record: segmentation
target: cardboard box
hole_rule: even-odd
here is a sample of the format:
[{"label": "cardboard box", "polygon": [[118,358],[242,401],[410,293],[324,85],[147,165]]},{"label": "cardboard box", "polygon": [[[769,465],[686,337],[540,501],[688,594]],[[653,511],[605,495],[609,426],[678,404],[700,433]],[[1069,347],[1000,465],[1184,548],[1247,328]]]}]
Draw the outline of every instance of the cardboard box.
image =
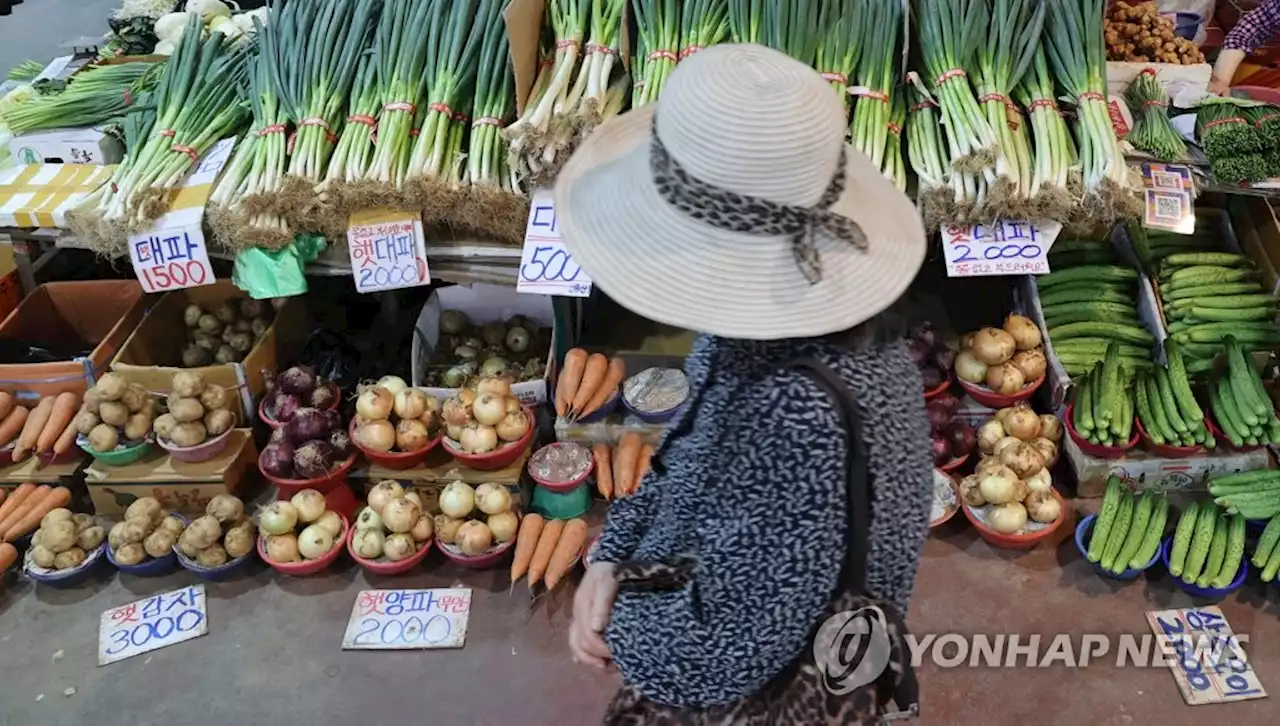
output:
[{"label": "cardboard box", "polygon": [[266,389],[262,370],[274,372],[278,370],[278,350],[282,343],[286,346],[299,342],[305,335],[305,312],[301,301],[290,297],[278,311],[266,333],[254,346],[242,361],[190,369],[178,366],[187,338],[182,313],[188,304],[194,303],[209,310],[230,299],[239,299],[248,297],[229,280],[220,280],[212,285],[166,292],[125,342],[111,362],[111,370],[119,374],[128,382],[139,382],[155,395],[166,396],[171,390],[173,376],[182,369],[200,372],[208,383],[239,392],[241,423],[252,421],[256,415],[256,403]]},{"label": "cardboard box", "polygon": [[235,429],[226,449],[218,456],[208,462],[188,463],[174,460],[163,449],[156,447],[144,458],[132,464],[118,467],[105,467],[95,462],[85,469],[85,481],[96,512],[100,516],[122,515],[131,502],[144,496],[154,496],[164,507],[185,515],[200,516],[211,498],[222,493],[231,494],[247,501],[259,484],[256,466],[257,450],[249,429]]},{"label": "cardboard box", "polygon": [[0,391],[9,392],[24,400],[32,400],[66,391],[83,394],[107,369],[111,361],[142,319],[150,301],[137,281],[123,280],[49,282],[36,288],[0,325],[0,338],[17,342],[47,345],[54,349],[90,349],[89,353],[64,361],[37,363],[0,363]]},{"label": "cardboard box", "polygon": [[88,458],[86,454],[66,463],[47,465],[42,464],[37,457],[32,456],[17,464],[11,464],[0,468],[0,488],[10,489],[24,482],[32,482],[40,484],[60,482],[65,478],[74,476]]},{"label": "cardboard box", "polygon": [[39,164],[80,164],[101,166],[119,163],[123,157],[123,146],[117,138],[93,127],[58,129],[34,132],[13,137],[9,143],[10,155],[13,162],[20,165]]},{"label": "cardboard box", "polygon": [[462,466],[441,447],[437,447],[421,466],[403,470],[390,469],[361,459],[347,477],[352,480],[367,480],[375,483],[384,479],[392,479],[420,484],[431,483],[444,483],[459,480],[475,485],[486,483],[516,485],[520,480],[531,452],[527,451],[516,461],[503,469],[487,471],[475,470]]},{"label": "cardboard box", "polygon": [[1139,483],[1143,487],[1172,492],[1205,491],[1205,478],[1212,473],[1256,470],[1274,467],[1267,448],[1249,452],[1234,452],[1216,451],[1195,457],[1178,459],[1161,458],[1137,447],[1121,459],[1113,460],[1098,459],[1084,454],[1069,436],[1063,436],[1062,449],[1075,475],[1077,483],[1077,496],[1081,498],[1097,498],[1103,495],[1108,477],[1114,474],[1128,481],[1136,488]]},{"label": "cardboard box", "polygon": [[1233,200],[1230,218],[1242,251],[1254,261],[1262,272],[1264,287],[1274,295],[1280,294],[1280,219],[1267,199],[1240,196]]},{"label": "cardboard box", "polygon": [[1190,108],[1193,103],[1205,96],[1212,73],[1212,66],[1206,63],[1190,65],[1107,61],[1107,92],[1113,96],[1122,96],[1134,79],[1145,69],[1154,69],[1158,80],[1164,85],[1172,104],[1180,108]]},{"label": "cardboard box", "polygon": [[67,215],[103,184],[109,181],[116,167],[84,164],[33,164],[26,166],[13,167],[0,172],[0,226],[23,228],[68,228]]},{"label": "cardboard box", "polygon": [[470,286],[456,285],[432,291],[416,322],[412,350],[411,376],[413,385],[442,400],[453,396],[458,389],[425,386],[423,383],[427,366],[440,339],[439,318],[443,310],[459,310],[466,313],[473,324],[478,326],[489,322],[504,321],[515,315],[522,315],[542,327],[553,329],[547,365],[542,378],[513,384],[512,391],[522,402],[533,405],[548,400],[549,381],[552,372],[558,334],[554,329],[554,317],[550,296],[517,293],[513,286],[499,286],[476,283]]}]

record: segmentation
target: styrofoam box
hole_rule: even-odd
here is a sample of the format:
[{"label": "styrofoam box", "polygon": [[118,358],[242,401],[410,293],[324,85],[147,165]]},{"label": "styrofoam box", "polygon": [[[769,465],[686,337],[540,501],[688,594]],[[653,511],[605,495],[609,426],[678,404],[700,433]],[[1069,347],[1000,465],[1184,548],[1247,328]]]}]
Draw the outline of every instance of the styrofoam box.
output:
[{"label": "styrofoam box", "polygon": [[[427,365],[440,339],[439,320],[443,310],[458,310],[466,313],[473,324],[480,325],[495,321],[504,321],[515,315],[522,315],[544,327],[553,327],[554,316],[550,297],[516,292],[514,287],[475,283],[442,288],[431,293],[416,322],[412,350],[411,373],[413,385],[440,399],[452,397],[459,389],[427,387],[422,384]],[[558,334],[553,330],[551,349],[548,354],[547,367],[541,379],[517,383],[512,386],[513,393],[524,403],[533,404],[546,402],[549,388],[548,383]]]}]

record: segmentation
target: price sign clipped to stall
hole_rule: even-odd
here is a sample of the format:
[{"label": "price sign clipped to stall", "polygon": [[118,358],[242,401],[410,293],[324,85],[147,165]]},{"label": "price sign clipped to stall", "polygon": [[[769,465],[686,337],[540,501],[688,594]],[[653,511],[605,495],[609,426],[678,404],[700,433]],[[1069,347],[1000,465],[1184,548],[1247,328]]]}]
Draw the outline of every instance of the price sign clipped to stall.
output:
[{"label": "price sign clipped to stall", "polygon": [[129,254],[137,277],[145,291],[151,293],[213,284],[216,280],[210,262],[202,225],[205,204],[211,193],[213,183],[230,157],[236,139],[224,139],[213,146],[200,160],[198,164],[172,195],[167,212],[154,222],[148,230],[128,237]]},{"label": "price sign clipped to stall", "polygon": [[1240,640],[1233,632],[1220,609],[1214,606],[1148,612],[1146,617],[1159,642],[1167,643],[1166,653],[1172,656],[1169,666],[1187,705],[1197,705],[1263,698],[1267,695],[1248,661]]},{"label": "price sign clipped to stall", "polygon": [[553,194],[548,190],[538,190],[533,195],[530,214],[527,224],[521,261],[517,277],[517,292],[580,297],[590,296],[592,284],[590,278],[574,260],[572,255],[565,247],[557,226]]},{"label": "price sign clipped to stall", "polygon": [[1194,183],[1189,166],[1155,163],[1143,163],[1141,167],[1144,188],[1145,208],[1143,226],[1147,228],[1165,230],[1181,234],[1193,234],[1195,229],[1195,218],[1193,201]]},{"label": "price sign clipped to stall", "polygon": [[204,585],[197,585],[156,595],[108,610],[102,614],[100,621],[98,663],[101,666],[201,636],[209,632]]},{"label": "price sign clipped to stall", "polygon": [[465,645],[472,591],[468,588],[445,589],[383,590],[367,590],[358,592],[342,641],[343,649],[385,650],[459,648]]},{"label": "price sign clipped to stall", "polygon": [[426,255],[424,234],[420,214],[390,209],[371,209],[352,214],[349,218],[347,237],[353,278],[358,292],[368,293],[430,284],[430,275]]},{"label": "price sign clipped to stall", "polygon": [[1045,274],[1050,272],[1047,253],[1061,230],[1061,224],[1052,221],[1038,222],[1003,220],[992,224],[946,225],[941,228],[944,259],[949,277],[993,276],[1006,275]]}]

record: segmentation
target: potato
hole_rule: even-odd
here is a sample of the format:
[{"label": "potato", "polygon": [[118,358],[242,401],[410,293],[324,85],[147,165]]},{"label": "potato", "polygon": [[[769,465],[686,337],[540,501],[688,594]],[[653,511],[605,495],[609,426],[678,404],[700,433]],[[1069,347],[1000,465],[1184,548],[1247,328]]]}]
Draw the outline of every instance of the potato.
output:
[{"label": "potato", "polygon": [[108,534],[108,542],[109,546],[113,551],[117,550],[126,543],[124,532],[127,522],[118,522],[112,526]]},{"label": "potato", "polygon": [[139,412],[131,415],[128,419],[123,431],[126,441],[137,441],[143,439],[150,433],[152,426],[152,420],[144,413]]},{"label": "potato", "polygon": [[230,324],[235,322],[238,317],[238,313],[236,301],[230,300],[224,302],[217,307],[214,312],[216,318],[221,322],[225,324]]},{"label": "potato", "polygon": [[74,422],[78,433],[87,436],[92,430],[96,426],[101,423],[101,419],[95,414],[86,409],[82,409],[77,415]]},{"label": "potato", "polygon": [[146,558],[146,552],[143,545],[139,543],[131,543],[122,546],[118,549],[113,551],[114,558],[117,563],[128,566],[140,564]]},{"label": "potato", "polygon": [[94,388],[98,391],[101,402],[111,402],[118,401],[124,394],[127,389],[127,385],[123,378],[119,375],[114,373],[107,373],[99,380]]},{"label": "potato", "polygon": [[32,559],[35,564],[42,568],[49,569],[54,567],[56,557],[54,553],[46,547],[38,545],[32,548]]},{"label": "potato", "polygon": [[140,522],[134,519],[133,521],[126,521],[121,532],[121,540],[122,544],[141,543],[149,533],[149,529]]},{"label": "potato", "polygon": [[42,519],[40,523],[40,528],[46,528],[57,522],[66,521],[71,521],[75,518],[73,514],[69,509],[63,508],[57,508],[48,512]]},{"label": "potato", "polygon": [[222,531],[217,519],[208,515],[196,519],[184,532],[184,537],[189,537],[191,542],[196,545],[198,549],[205,549],[217,542],[222,535]]},{"label": "potato", "polygon": [[192,371],[182,371],[174,375],[173,380],[173,391],[183,398],[199,398],[204,391],[206,386],[205,380],[200,373]]},{"label": "potato", "polygon": [[141,521],[149,525],[159,520],[163,515],[163,507],[155,497],[145,496],[135,500],[125,509],[125,521]]},{"label": "potato", "polygon": [[33,546],[37,546],[43,544],[43,534],[42,530],[38,529],[32,534],[32,536],[30,544]]},{"label": "potato", "polygon": [[178,423],[187,423],[199,421],[204,417],[204,408],[198,399],[192,398],[188,398],[184,397],[170,403],[170,413]]},{"label": "potato", "polygon": [[224,343],[215,354],[215,362],[220,363],[228,363],[240,361],[241,354],[229,345]]},{"label": "potato", "polygon": [[171,514],[165,517],[161,522],[157,528],[168,532],[176,538],[185,530],[186,524],[176,516]]},{"label": "potato", "polygon": [[101,403],[99,413],[100,417],[104,423],[114,427],[122,427],[127,423],[129,415],[129,410],[124,404],[114,401]]},{"label": "potato", "polygon": [[252,333],[252,320],[245,318],[237,320],[231,327],[234,333]]},{"label": "potato", "polygon": [[247,354],[251,349],[254,341],[251,333],[235,333],[230,338],[228,342],[232,349],[242,355]]},{"label": "potato", "polygon": [[78,566],[84,562],[87,555],[84,549],[77,547],[72,548],[60,553],[55,556],[54,569],[58,570],[69,569]]},{"label": "potato", "polygon": [[228,552],[220,545],[214,544],[199,553],[197,557],[197,562],[202,566],[208,568],[217,567],[225,564],[228,560]]},{"label": "potato", "polygon": [[105,423],[101,423],[94,427],[88,435],[88,441],[90,446],[94,451],[103,452],[109,452],[114,450],[119,442],[119,433],[117,429]]},{"label": "potato", "polygon": [[100,545],[105,537],[105,532],[103,527],[99,526],[92,526],[81,531],[76,535],[75,546],[87,551],[92,551]]},{"label": "potato", "polygon": [[202,548],[196,546],[196,542],[188,534],[188,530],[178,537],[177,546],[180,552],[189,559],[193,559],[197,557]]},{"label": "potato", "polygon": [[170,532],[164,529],[157,529],[144,540],[143,545],[144,549],[148,555],[154,558],[160,558],[165,556],[171,551],[177,540],[176,536]]},{"label": "potato", "polygon": [[243,529],[233,529],[226,534],[223,544],[227,555],[233,559],[241,557],[247,554],[254,548],[255,544],[254,536],[251,531]]},{"label": "potato", "polygon": [[219,522],[234,525],[240,522],[244,514],[244,504],[238,497],[226,494],[218,494],[210,500],[205,509],[206,515],[213,517]]},{"label": "potato", "polygon": [[200,319],[204,313],[202,309],[196,304],[188,304],[184,310],[183,316],[186,327],[191,328],[197,327]]},{"label": "potato", "polygon": [[76,534],[74,525],[69,519],[53,523],[50,527],[42,527],[43,534],[41,544],[56,554],[63,552],[76,545]]},{"label": "potato", "polygon": [[92,515],[84,514],[74,514],[72,520],[78,533],[90,527],[95,526],[95,521]]},{"label": "potato", "polygon": [[132,383],[129,384],[125,393],[121,398],[120,402],[124,404],[130,413],[136,413],[142,410],[150,396],[145,388],[140,384]]},{"label": "potato", "polygon": [[217,436],[223,434],[234,426],[235,422],[235,415],[226,409],[217,409],[208,412],[204,419],[204,426],[209,436]]},{"label": "potato", "polygon": [[226,408],[228,407],[229,399],[226,389],[220,386],[215,386],[211,385],[206,387],[199,397],[202,404],[207,411]]},{"label": "potato", "polygon": [[223,324],[213,315],[205,314],[200,317],[198,322],[198,326],[200,330],[209,334],[216,335],[220,334],[223,329]]},{"label": "potato", "polygon": [[179,424],[172,414],[167,413],[161,415],[154,420],[153,427],[156,434],[160,437],[166,439],[170,439],[173,429]]},{"label": "potato", "polygon": [[192,338],[195,345],[207,351],[210,359],[220,343],[220,339],[215,335],[201,331],[195,331]]},{"label": "potato", "polygon": [[178,424],[172,431],[169,438],[174,444],[180,447],[191,447],[204,443],[208,437],[204,423],[196,422]]},{"label": "potato", "polygon": [[83,408],[96,416],[100,409],[100,405],[103,400],[100,392],[95,387],[89,389],[85,394],[83,401]]}]

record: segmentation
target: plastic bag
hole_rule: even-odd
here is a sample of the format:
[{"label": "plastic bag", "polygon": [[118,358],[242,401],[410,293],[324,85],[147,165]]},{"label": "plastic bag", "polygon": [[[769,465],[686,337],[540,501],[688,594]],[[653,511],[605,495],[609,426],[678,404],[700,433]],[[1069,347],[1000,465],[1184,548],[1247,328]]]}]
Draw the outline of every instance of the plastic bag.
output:
[{"label": "plastic bag", "polygon": [[325,249],[326,243],[323,236],[298,234],[292,243],[278,250],[273,251],[255,247],[238,253],[235,259],[233,271],[233,282],[255,299],[264,299],[294,296],[306,293],[308,289],[305,273],[305,265],[312,261]]}]

